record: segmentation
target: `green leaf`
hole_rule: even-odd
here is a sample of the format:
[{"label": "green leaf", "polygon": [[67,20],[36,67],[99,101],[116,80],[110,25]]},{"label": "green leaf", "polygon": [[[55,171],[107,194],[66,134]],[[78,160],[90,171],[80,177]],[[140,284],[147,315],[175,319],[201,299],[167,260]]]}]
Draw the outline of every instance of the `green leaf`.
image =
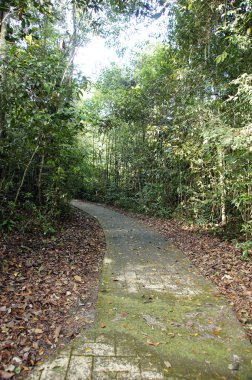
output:
[{"label": "green leaf", "polygon": [[52,371],[57,372],[61,372],[62,370],[63,369],[59,366],[56,366],[52,368]]},{"label": "green leaf", "polygon": [[32,43],[32,36],[28,35],[26,35],[25,38],[27,42],[31,45]]},{"label": "green leaf", "polygon": [[224,62],[225,59],[227,58],[228,54],[225,50],[223,53],[216,57],[215,62],[218,64]]},{"label": "green leaf", "polygon": [[21,370],[21,368],[20,367],[16,367],[14,371],[16,374],[20,374]]},{"label": "green leaf", "polygon": [[192,0],[188,0],[187,5],[187,9],[190,11],[192,8]]}]

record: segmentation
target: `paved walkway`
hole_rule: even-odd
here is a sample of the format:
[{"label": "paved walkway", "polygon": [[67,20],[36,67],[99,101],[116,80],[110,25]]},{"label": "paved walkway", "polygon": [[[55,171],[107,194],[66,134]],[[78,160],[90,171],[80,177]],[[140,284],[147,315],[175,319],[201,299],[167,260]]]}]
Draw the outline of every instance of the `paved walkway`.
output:
[{"label": "paved walkway", "polygon": [[95,326],[90,330],[86,331],[67,348],[32,375],[29,379],[36,380],[104,380],[108,379],[125,380],[156,380],[167,379],[172,380],[191,379],[218,380],[234,379],[247,380],[252,379],[252,353],[251,346],[233,312],[214,287],[198,273],[185,256],[157,233],[149,229],[140,222],[101,206],[77,201],[72,204],[96,217],[105,231],[107,247],[100,287],[98,303],[98,317]]}]

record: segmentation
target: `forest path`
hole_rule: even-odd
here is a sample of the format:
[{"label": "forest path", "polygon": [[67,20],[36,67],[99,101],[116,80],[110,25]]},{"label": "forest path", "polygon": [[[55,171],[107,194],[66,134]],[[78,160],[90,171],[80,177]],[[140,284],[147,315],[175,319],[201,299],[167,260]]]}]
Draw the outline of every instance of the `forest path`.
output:
[{"label": "forest path", "polygon": [[74,206],[96,217],[104,230],[107,246],[98,299],[98,315],[96,323],[92,329],[84,331],[80,338],[74,340],[72,344],[32,375],[29,379],[44,380],[99,380],[114,379],[118,380],[199,379],[241,379],[252,379],[251,346],[233,312],[214,286],[201,276],[187,258],[164,238],[138,221],[99,205],[77,201],[72,201]]}]

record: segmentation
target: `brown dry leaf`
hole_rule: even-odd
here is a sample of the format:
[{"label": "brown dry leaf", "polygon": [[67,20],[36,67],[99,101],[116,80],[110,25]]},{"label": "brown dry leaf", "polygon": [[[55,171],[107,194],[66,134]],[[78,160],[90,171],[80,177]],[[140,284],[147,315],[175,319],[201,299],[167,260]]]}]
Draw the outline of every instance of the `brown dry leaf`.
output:
[{"label": "brown dry leaf", "polygon": [[43,330],[39,328],[35,328],[37,329],[33,329],[33,332],[38,335],[41,334],[43,334]]},{"label": "brown dry leaf", "polygon": [[213,332],[213,333],[215,336],[219,336],[220,333],[222,329],[220,328],[216,328]]},{"label": "brown dry leaf", "polygon": [[[0,300],[0,313],[4,313],[4,320],[2,324],[0,333],[1,347],[5,346],[0,365],[1,374],[0,379],[6,377],[12,379],[12,371],[8,370],[13,358],[22,357],[22,377],[26,378],[31,369],[55,348],[55,344],[60,345],[60,333],[54,336],[57,327],[61,325],[66,331],[66,343],[75,337],[83,327],[83,312],[94,310],[95,306],[99,273],[96,269],[101,268],[104,251],[104,237],[100,227],[95,219],[88,218],[81,212],[77,211],[71,216],[59,221],[59,229],[53,238],[46,238],[36,232],[32,233],[20,233],[16,231],[5,237],[0,234],[0,263],[5,262],[4,266],[0,268],[1,287]],[[78,302],[77,292],[84,294],[93,304],[85,310],[78,310],[75,314],[79,319],[73,318],[73,312]],[[4,368],[7,374],[2,375]],[[19,248],[26,245],[27,249]],[[92,241],[92,246],[88,243]]]},{"label": "brown dry leaf", "polygon": [[58,327],[55,329],[53,337],[55,342],[58,342],[59,335],[62,327],[62,325],[58,325],[60,326],[56,326]]},{"label": "brown dry leaf", "polygon": [[147,340],[147,344],[148,344],[152,346],[156,347],[161,343],[159,342],[154,342],[151,340]]},{"label": "brown dry leaf", "polygon": [[6,372],[2,370],[0,370],[0,378],[5,379],[3,380],[8,379],[9,379],[13,377],[14,375],[14,373]]},{"label": "brown dry leaf", "polygon": [[124,312],[120,313],[120,316],[125,318],[126,316],[127,318],[128,314],[127,312]]}]

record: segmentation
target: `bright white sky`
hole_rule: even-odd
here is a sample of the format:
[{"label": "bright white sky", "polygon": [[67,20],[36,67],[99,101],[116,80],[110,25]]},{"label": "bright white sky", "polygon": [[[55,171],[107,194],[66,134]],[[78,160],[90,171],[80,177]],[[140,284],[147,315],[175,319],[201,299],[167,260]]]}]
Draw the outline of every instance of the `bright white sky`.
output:
[{"label": "bright white sky", "polygon": [[111,47],[110,48],[106,46],[106,40],[98,36],[93,36],[90,41],[85,47],[79,48],[75,61],[80,71],[86,76],[92,80],[96,79],[103,68],[109,66],[113,63],[121,65],[126,63],[130,60],[131,52],[140,49],[140,45],[142,46],[148,42],[153,43],[159,41],[161,41],[167,27],[167,16],[158,18],[158,20],[153,20],[146,23],[131,26],[120,35],[119,39],[119,43],[126,51],[123,57],[119,57],[116,52],[116,49]]},{"label": "bright white sky", "polygon": [[88,44],[84,47],[79,49],[75,59],[75,62],[80,70],[84,73],[83,74],[91,79],[95,79],[99,75],[99,71],[105,66],[109,66],[112,62],[119,63],[119,59],[114,49],[105,47],[105,41],[102,37],[94,36]]}]

